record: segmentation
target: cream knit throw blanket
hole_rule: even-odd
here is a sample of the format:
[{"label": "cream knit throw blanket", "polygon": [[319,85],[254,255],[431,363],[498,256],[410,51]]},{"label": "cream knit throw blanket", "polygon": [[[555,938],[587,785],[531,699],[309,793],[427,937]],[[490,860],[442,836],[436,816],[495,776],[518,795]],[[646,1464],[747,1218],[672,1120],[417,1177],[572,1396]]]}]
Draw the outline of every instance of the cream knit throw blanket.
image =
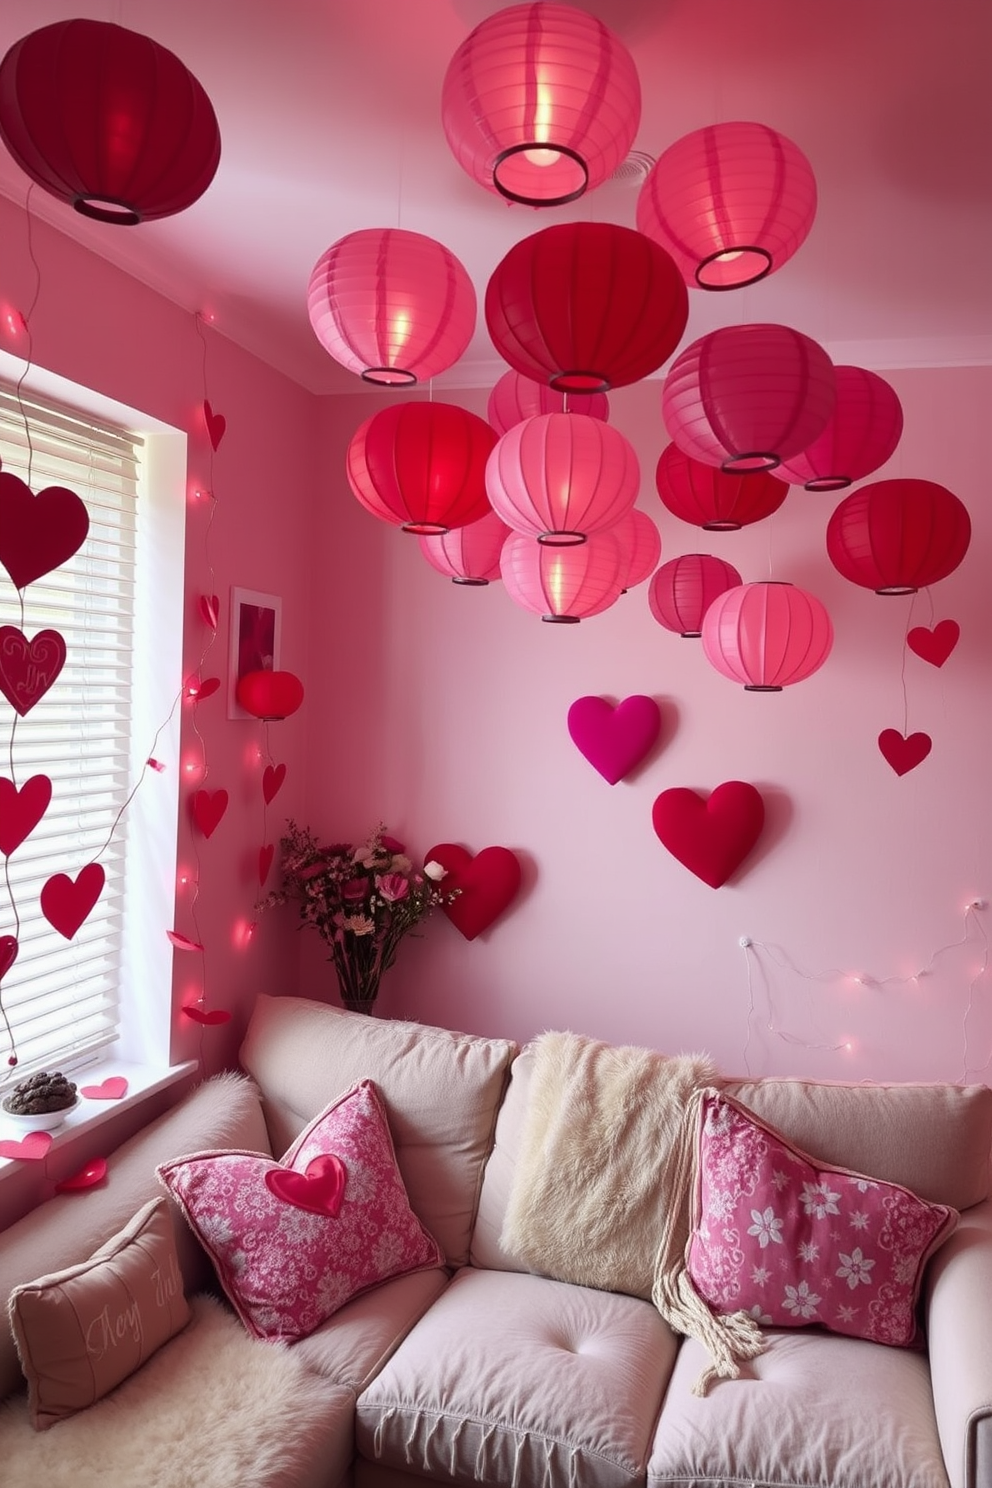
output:
[{"label": "cream knit throw blanket", "polygon": [[537,1041],[530,1093],[500,1244],[507,1253],[535,1271],[567,1282],[649,1298],[674,1331],[700,1339],[713,1360],[693,1390],[701,1396],[715,1378],[737,1378],[740,1361],[755,1357],[765,1345],[756,1323],[746,1312],[716,1317],[694,1290],[684,1264],[690,1231],[699,1095],[717,1079],[711,1060],[702,1055],[663,1056],[640,1048],[609,1045],[569,1033],[544,1033]]}]

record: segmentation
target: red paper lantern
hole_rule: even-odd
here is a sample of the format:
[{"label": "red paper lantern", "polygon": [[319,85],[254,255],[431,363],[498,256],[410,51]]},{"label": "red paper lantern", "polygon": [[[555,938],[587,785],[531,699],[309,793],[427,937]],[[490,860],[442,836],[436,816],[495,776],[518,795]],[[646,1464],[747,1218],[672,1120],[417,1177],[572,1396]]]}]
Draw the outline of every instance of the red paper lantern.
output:
[{"label": "red paper lantern", "polygon": [[410,402],[388,406],[364,422],[352,438],[346,455],[346,472],[353,494],[375,516],[415,534],[437,534],[478,521],[490,511],[485,482],[486,461],[496,442],[496,434],[484,420],[459,406],[434,402]]},{"label": "red paper lantern", "polygon": [[554,412],[569,412],[582,413],[605,422],[609,422],[609,401],[606,393],[564,393],[510,370],[497,381],[490,394],[487,407],[487,419],[499,436],[524,419]]},{"label": "red paper lantern", "polygon": [[861,487],[839,503],[828,523],[826,536],[827,552],[835,568],[849,581],[884,595],[910,594],[951,574],[961,562],[970,544],[971,524],[967,508],[953,493],[938,483],[916,478],[897,478]]},{"label": "red paper lantern", "polygon": [[42,188],[86,216],[111,224],[131,225],[172,215],[186,209],[208,189],[219,163],[221,143],[217,121],[207,93],[177,57],[150,38],[108,22],[74,18],[43,27],[16,41],[0,64],[0,135],[17,164]]},{"label": "red paper lantern", "polygon": [[685,638],[697,638],[701,635],[703,618],[710,605],[723,593],[742,584],[741,576],[732,565],[712,555],[694,553],[682,555],[661,566],[652,578],[648,593],[649,608],[655,620],[661,625]]},{"label": "red paper lantern", "polygon": [[596,392],[636,382],[657,369],[675,351],[688,319],[688,292],[670,255],[636,231],[612,223],[576,222],[551,226],[516,243],[497,266],[486,287],[485,316],[491,338],[499,354],[520,374],[567,392]]},{"label": "red paper lantern", "polygon": [[663,381],[662,412],[668,434],[685,453],[703,463],[738,472],[771,469],[805,449],[823,432],[833,412],[836,393],[834,367],[825,351],[810,338],[786,326],[759,323],[721,328],[695,341],[677,359]]},{"label": "red paper lantern", "polygon": [[308,312],[315,334],[327,353],[365,381],[380,385],[409,385],[430,379],[451,366],[464,352],[474,333],[477,315],[476,293],[465,268],[445,246],[428,236],[398,229],[361,229],[338,240],[320,257],[311,274],[308,287]]},{"label": "red paper lantern", "polygon": [[648,514],[635,508],[608,529],[607,534],[618,544],[620,551],[620,570],[622,577],[622,589],[624,593],[643,582],[655,571],[661,555],[662,539],[657,526]]},{"label": "red paper lantern", "polygon": [[903,417],[901,404],[892,386],[875,373],[857,366],[835,366],[836,398],[834,412],[819,437],[798,455],[781,465],[777,473],[789,483],[803,485],[809,491],[831,491],[848,486],[879,468],[894,452],[902,433]]},{"label": "red paper lantern", "polygon": [[600,613],[617,601],[623,589],[619,548],[609,533],[598,534],[579,547],[547,547],[525,534],[513,532],[505,541],[501,558],[501,571],[506,591],[514,602],[552,623],[572,623]]},{"label": "red paper lantern", "polygon": [[256,670],[244,674],[238,681],[236,688],[236,700],[243,709],[259,718],[267,720],[281,720],[296,712],[302,703],[305,691],[301,682],[291,671]]},{"label": "red paper lantern", "polygon": [[638,229],[671,253],[687,284],[711,290],[726,290],[752,283],[781,267],[800,248],[812,225],[818,203],[815,179],[809,161],[793,142],[764,124],[737,121],[710,125],[683,137],[665,150],[651,169],[639,193],[636,218]]},{"label": "red paper lantern", "polygon": [[639,80],[632,57],[616,36],[597,18],[573,7],[544,1],[505,8],[479,24],[456,51],[446,71],[442,92],[442,122],[447,141],[459,165],[480,185],[513,201],[535,206],[551,206],[573,201],[608,178],[627,155],[639,125],[641,104]]},{"label": "red paper lantern", "polygon": [[702,621],[702,646],[707,659],[722,675],[744,684],[745,690],[766,692],[779,691],[812,675],[826,661],[833,643],[833,630],[828,612],[818,598],[787,582],[748,583],[728,590],[711,602]]},{"label": "red paper lantern", "polygon": [[582,544],[589,535],[613,526],[634,506],[640,483],[639,465],[633,447],[619,432],[603,422],[582,414],[545,414],[516,424],[496,442],[486,466],[486,487],[492,508],[512,530],[532,536],[544,545],[563,546]]},{"label": "red paper lantern", "polygon": [[676,517],[710,531],[731,531],[766,518],[780,507],[788,494],[788,484],[766,471],[747,473],[725,471],[690,458],[673,442],[664,449],[656,468],[656,487],[663,503]]},{"label": "red paper lantern", "polygon": [[481,586],[500,579],[500,558],[503,545],[511,529],[491,510],[487,515],[474,522],[443,534],[420,536],[418,540],[423,555],[433,567],[456,583],[471,586]]}]

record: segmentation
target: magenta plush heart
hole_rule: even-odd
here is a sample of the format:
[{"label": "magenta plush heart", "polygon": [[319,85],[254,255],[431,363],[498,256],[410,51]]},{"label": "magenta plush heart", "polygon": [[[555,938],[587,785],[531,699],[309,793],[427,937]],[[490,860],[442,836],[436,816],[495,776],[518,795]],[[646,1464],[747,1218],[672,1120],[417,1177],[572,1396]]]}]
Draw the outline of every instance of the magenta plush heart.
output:
[{"label": "magenta plush heart", "polygon": [[20,846],[42,819],[51,800],[52,784],[48,775],[39,774],[29,778],[19,790],[13,781],[5,777],[0,777],[0,852],[9,856]]},{"label": "magenta plush heart", "polygon": [[265,1184],[275,1196],[294,1206],[319,1215],[336,1218],[340,1212],[347,1181],[347,1170],[342,1160],[336,1154],[324,1154],[314,1158],[302,1173],[290,1169],[276,1168],[265,1171]]},{"label": "magenta plush heart", "polygon": [[491,846],[474,855],[459,844],[438,844],[425,855],[425,863],[436,862],[447,871],[439,886],[444,892],[459,891],[453,901],[442,906],[444,913],[466,939],[473,939],[492,924],[514,898],[520,888],[521,870],[517,856],[507,847]]},{"label": "magenta plush heart", "polygon": [[18,628],[8,625],[0,626],[0,689],[17,712],[23,717],[40,700],[53,684],[61,671],[66,659],[65,641],[60,633],[52,629],[40,630],[31,640]]},{"label": "magenta plush heart", "polygon": [[40,901],[43,914],[52,926],[68,940],[74,936],[94,907],[104,886],[105,872],[100,863],[90,863],[81,870],[75,880],[64,874],[55,875],[48,879],[41,890]]},{"label": "magenta plush heart", "polygon": [[943,665],[955,648],[960,636],[960,627],[955,620],[945,619],[931,629],[923,626],[915,627],[908,632],[907,643],[913,652],[932,665],[938,668]]},{"label": "magenta plush heart", "polygon": [[577,748],[595,769],[613,786],[645,758],[657,740],[661,723],[660,709],[653,698],[641,695],[632,695],[615,706],[602,697],[588,696],[577,699],[569,709],[567,717],[568,731]]},{"label": "magenta plush heart", "polygon": [[85,504],[75,493],[65,488],[55,486],[44,489],[35,496],[23,481],[9,472],[0,472],[0,560],[18,590],[68,561],[82,545],[88,533],[89,517]]},{"label": "magenta plush heart", "polygon": [[689,788],[673,788],[661,793],[654,802],[653,823],[656,834],[668,851],[693,873],[713,888],[719,888],[740,865],[757,842],[764,823],[764,802],[758,789],[747,782],[729,781],[717,786],[706,800]]},{"label": "magenta plush heart", "polygon": [[918,732],[905,736],[894,729],[887,729],[882,731],[878,737],[878,746],[883,756],[897,775],[901,776],[915,768],[929,755],[932,747],[932,738],[924,732]]}]

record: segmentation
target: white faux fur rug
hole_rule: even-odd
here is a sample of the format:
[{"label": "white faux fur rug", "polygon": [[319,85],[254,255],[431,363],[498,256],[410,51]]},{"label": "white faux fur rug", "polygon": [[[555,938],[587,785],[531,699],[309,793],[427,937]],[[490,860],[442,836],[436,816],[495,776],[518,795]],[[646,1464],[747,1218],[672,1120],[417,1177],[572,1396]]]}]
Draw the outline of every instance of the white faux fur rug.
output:
[{"label": "white faux fur rug", "polygon": [[12,1399],[0,1411],[0,1478],[4,1484],[59,1488],[269,1488],[275,1481],[292,1481],[326,1412],[327,1387],[283,1347],[251,1338],[233,1313],[212,1297],[193,1298],[191,1323],[103,1401],[41,1433],[29,1424],[25,1395]]}]

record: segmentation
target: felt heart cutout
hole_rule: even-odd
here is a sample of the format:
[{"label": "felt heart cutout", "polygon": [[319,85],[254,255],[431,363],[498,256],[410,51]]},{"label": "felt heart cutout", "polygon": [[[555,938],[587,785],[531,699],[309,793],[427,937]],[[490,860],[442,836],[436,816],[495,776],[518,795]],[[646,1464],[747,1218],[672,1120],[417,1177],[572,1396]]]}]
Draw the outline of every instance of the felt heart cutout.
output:
[{"label": "felt heart cutout", "polygon": [[217,595],[205,595],[200,596],[200,611],[207,625],[216,631],[219,621],[219,601]]},{"label": "felt heart cutout", "polygon": [[747,782],[729,781],[717,786],[706,799],[687,787],[665,790],[655,799],[652,815],[655,832],[668,851],[693,873],[713,888],[719,888],[744,860],[756,843],[764,824],[764,802],[758,789]]},{"label": "felt heart cutout", "polygon": [[193,940],[180,932],[166,930],[167,937],[174,947],[180,950],[190,952],[202,952],[204,948],[203,944]]},{"label": "felt heart cutout", "polygon": [[336,1218],[340,1211],[347,1181],[347,1170],[341,1159],[336,1154],[324,1154],[311,1159],[303,1173],[284,1168],[276,1168],[265,1171],[265,1184],[275,1196],[294,1206],[319,1215]]},{"label": "felt heart cutout", "polygon": [[56,1193],[63,1193],[80,1191],[94,1187],[106,1177],[108,1166],[106,1159],[102,1157],[96,1157],[87,1162],[80,1170],[55,1184]]},{"label": "felt heart cutout", "polygon": [[887,729],[882,731],[878,737],[878,746],[883,756],[897,775],[902,776],[920,764],[930,753],[932,746],[932,738],[924,732],[918,732],[905,736],[894,729]]},{"label": "felt heart cutout", "polygon": [[456,898],[442,906],[443,911],[464,937],[470,941],[491,925],[506,908],[518,892],[521,879],[521,868],[516,855],[507,847],[491,846],[474,855],[458,844],[438,844],[426,855],[425,862],[438,862],[447,872],[441,884],[444,892],[459,891]]},{"label": "felt heart cutout", "polygon": [[212,793],[202,788],[193,795],[191,804],[194,821],[204,837],[209,838],[223,817],[228,805],[228,792],[222,788]]},{"label": "felt heart cutout", "polygon": [[956,621],[947,619],[938,623],[932,630],[923,626],[915,627],[908,632],[907,643],[912,651],[926,661],[938,668],[943,665],[955,648],[960,636],[960,627]]},{"label": "felt heart cutout", "polygon": [[17,1160],[38,1161],[44,1160],[50,1150],[53,1140],[50,1132],[44,1131],[29,1132],[22,1140],[0,1140],[0,1156]]},{"label": "felt heart cutout", "polygon": [[203,404],[203,410],[208,436],[215,453],[226,431],[226,420],[223,415],[214,413],[209,402],[205,400]]},{"label": "felt heart cutout", "polygon": [[88,533],[89,517],[85,504],[74,492],[58,486],[48,487],[35,496],[24,482],[12,474],[0,471],[0,560],[17,589],[21,589],[70,559],[82,545]]},{"label": "felt heart cutout", "polygon": [[13,781],[5,777],[0,777],[0,852],[9,856],[31,833],[43,817],[51,800],[52,786],[50,778],[42,773],[29,778],[19,791]]},{"label": "felt heart cutout", "polygon": [[4,977],[16,960],[18,954],[19,946],[17,939],[10,934],[0,935],[0,980]]},{"label": "felt heart cutout", "polygon": [[274,852],[274,844],[266,844],[259,850],[258,861],[258,876],[260,886],[264,884],[268,876],[272,864]]},{"label": "felt heart cutout", "polygon": [[577,699],[568,710],[567,723],[569,734],[580,752],[611,785],[616,784],[644,759],[656,741],[661,727],[660,709],[654,699],[643,695],[632,695],[614,706],[602,697],[588,696]]},{"label": "felt heart cutout", "polygon": [[286,766],[283,762],[275,766],[267,765],[263,773],[262,786],[263,796],[266,804],[270,804],[281,788],[286,775]]},{"label": "felt heart cutout", "polygon": [[52,629],[41,630],[30,640],[16,627],[5,625],[0,627],[0,689],[18,713],[23,717],[52,686],[62,669],[66,656],[65,642],[60,633]]},{"label": "felt heart cutout", "polygon": [[194,695],[197,702],[204,700],[218,691],[220,684],[220,679],[217,677],[209,677],[195,683],[195,691]]},{"label": "felt heart cutout", "polygon": [[107,1077],[100,1085],[90,1085],[81,1087],[80,1094],[87,1099],[101,1099],[114,1100],[122,1098],[126,1094],[128,1087],[127,1078],[120,1076]]},{"label": "felt heart cutout", "polygon": [[231,1012],[221,1009],[205,1010],[196,1006],[187,1006],[182,1010],[193,1022],[206,1026],[217,1026],[227,1023],[231,1018]]},{"label": "felt heart cutout", "polygon": [[57,874],[48,879],[41,890],[40,901],[43,914],[52,926],[67,939],[72,939],[96,904],[105,883],[105,871],[100,863],[90,863],[81,870],[75,880],[64,874]]}]

